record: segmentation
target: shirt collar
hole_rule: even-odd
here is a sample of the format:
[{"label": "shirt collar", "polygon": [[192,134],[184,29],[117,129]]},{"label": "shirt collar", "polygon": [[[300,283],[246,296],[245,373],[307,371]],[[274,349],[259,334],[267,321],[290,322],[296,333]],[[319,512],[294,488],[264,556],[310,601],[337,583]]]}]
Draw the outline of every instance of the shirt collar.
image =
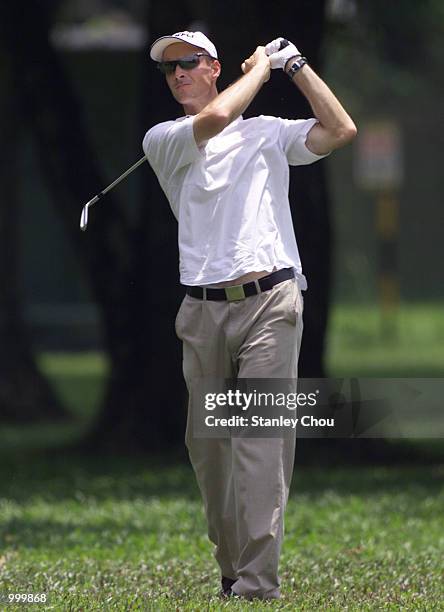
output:
[{"label": "shirt collar", "polygon": [[[240,115],[240,116],[231,122],[230,125],[238,122],[242,120],[243,120],[243,115]],[[179,117],[175,120],[184,120],[190,117],[196,116],[194,115],[186,115],[184,116]]]}]

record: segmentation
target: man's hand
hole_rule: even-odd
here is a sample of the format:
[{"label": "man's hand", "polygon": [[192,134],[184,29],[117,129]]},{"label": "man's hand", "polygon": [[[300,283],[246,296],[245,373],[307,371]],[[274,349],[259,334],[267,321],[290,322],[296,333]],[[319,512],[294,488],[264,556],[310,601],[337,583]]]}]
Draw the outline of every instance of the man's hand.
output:
[{"label": "man's hand", "polygon": [[270,63],[272,69],[280,68],[284,71],[288,61],[294,57],[301,56],[300,52],[294,44],[290,43],[282,49],[280,49],[281,44],[284,39],[283,37],[279,37],[266,45],[265,50],[266,53],[269,57]]},{"label": "man's hand", "polygon": [[248,73],[254,66],[259,65],[263,65],[265,68],[265,75],[264,82],[268,81],[270,77],[270,60],[263,46],[258,46],[253,54],[247,59],[242,63],[241,68],[244,74]]}]

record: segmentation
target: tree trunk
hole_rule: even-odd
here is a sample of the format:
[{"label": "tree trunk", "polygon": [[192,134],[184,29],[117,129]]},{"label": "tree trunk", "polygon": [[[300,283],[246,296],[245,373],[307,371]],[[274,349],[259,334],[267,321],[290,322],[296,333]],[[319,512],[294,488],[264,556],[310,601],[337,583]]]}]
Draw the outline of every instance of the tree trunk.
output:
[{"label": "tree trunk", "polygon": [[10,55],[2,54],[0,69],[3,76],[0,97],[0,117],[7,120],[1,120],[0,136],[3,154],[0,166],[0,183],[2,187],[2,197],[0,203],[0,285],[1,289],[0,298],[0,423],[14,424],[66,419],[67,416],[47,381],[37,368],[22,313],[20,290],[18,256],[19,250],[20,180],[18,167],[20,152],[19,142],[21,130],[17,113],[15,92],[12,82]]}]

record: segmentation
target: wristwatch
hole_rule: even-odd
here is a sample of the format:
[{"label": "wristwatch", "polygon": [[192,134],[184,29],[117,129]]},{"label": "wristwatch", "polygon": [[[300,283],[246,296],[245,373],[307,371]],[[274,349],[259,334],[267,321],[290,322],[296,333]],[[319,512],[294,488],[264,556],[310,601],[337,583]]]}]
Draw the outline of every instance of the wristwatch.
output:
[{"label": "wristwatch", "polygon": [[299,56],[294,59],[295,60],[289,60],[292,61],[290,68],[286,71],[286,73],[289,77],[291,81],[292,80],[294,75],[306,64],[307,64],[307,58],[303,56]]}]

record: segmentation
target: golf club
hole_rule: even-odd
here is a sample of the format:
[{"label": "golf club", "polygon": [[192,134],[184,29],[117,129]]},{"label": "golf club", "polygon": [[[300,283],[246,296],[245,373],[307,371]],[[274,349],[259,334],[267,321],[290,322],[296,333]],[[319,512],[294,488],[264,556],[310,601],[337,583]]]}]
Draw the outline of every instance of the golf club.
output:
[{"label": "golf club", "polygon": [[[119,183],[138,167],[147,159],[144,155],[141,159],[140,159],[107,187],[95,196],[85,204],[82,210],[80,222],[80,229],[85,232],[88,222],[88,209]],[[285,39],[280,42],[280,49],[285,48],[290,43]]]},{"label": "golf club", "polygon": [[82,231],[86,230],[88,222],[88,208],[97,202],[101,198],[121,181],[125,178],[145,161],[146,161],[146,157],[144,156],[140,159],[107,187],[95,196],[85,204],[82,210],[80,222],[80,227]]}]

